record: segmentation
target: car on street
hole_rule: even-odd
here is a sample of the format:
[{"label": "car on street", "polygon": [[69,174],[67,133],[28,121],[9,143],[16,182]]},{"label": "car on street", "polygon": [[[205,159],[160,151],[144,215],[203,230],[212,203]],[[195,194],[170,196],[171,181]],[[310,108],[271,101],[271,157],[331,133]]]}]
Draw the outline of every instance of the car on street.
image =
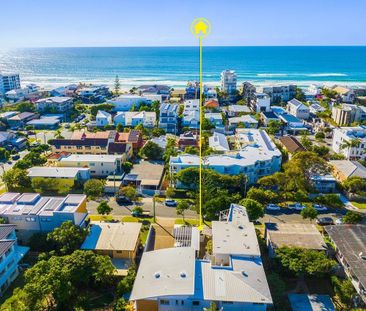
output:
[{"label": "car on street", "polygon": [[166,199],[165,202],[165,206],[172,207],[176,207],[177,205],[177,201],[176,201],[172,199]]},{"label": "car on street", "polygon": [[298,210],[300,211],[304,209],[305,207],[305,206],[299,203],[295,203],[291,204],[288,204],[288,208],[291,209]]},{"label": "car on street", "polygon": [[70,128],[70,124],[69,123],[65,123],[64,126],[64,128]]},{"label": "car on street", "polygon": [[132,201],[128,198],[125,196],[121,195],[117,195],[115,199],[116,199],[117,204],[122,205],[131,205],[132,203]]},{"label": "car on street", "polygon": [[335,224],[338,225],[340,225],[344,223],[343,220],[343,218],[338,218],[335,220]]},{"label": "car on street", "polygon": [[281,207],[275,204],[271,204],[273,203],[269,204],[266,206],[266,210],[271,211],[277,211],[281,210]]},{"label": "car on street", "polygon": [[327,211],[328,209],[328,208],[322,205],[317,204],[313,204],[313,208],[319,212],[320,211]]},{"label": "car on street", "polygon": [[15,161],[20,159],[20,155],[16,154],[18,155],[13,155],[12,157],[12,161],[13,159]]},{"label": "car on street", "polygon": [[332,225],[334,225],[334,222],[332,218],[330,217],[321,217],[316,219],[316,223],[321,226]]}]

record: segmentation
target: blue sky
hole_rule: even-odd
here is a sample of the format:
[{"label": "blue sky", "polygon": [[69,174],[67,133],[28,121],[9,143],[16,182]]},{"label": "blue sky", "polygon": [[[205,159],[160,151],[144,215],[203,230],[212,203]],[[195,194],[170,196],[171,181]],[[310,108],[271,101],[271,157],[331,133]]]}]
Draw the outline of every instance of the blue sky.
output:
[{"label": "blue sky", "polygon": [[196,41],[189,31],[189,25],[195,17],[206,17],[212,22],[212,34],[204,40],[207,45],[366,45],[366,0],[360,0],[238,0],[78,0],[13,0],[11,1],[1,1],[0,36],[0,47],[89,46],[165,46],[196,45]]}]

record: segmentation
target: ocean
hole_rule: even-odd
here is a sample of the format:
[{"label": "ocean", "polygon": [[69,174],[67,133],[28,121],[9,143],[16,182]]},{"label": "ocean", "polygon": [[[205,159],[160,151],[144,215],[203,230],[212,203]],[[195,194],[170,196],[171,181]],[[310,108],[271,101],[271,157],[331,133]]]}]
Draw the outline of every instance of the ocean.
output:
[{"label": "ocean", "polygon": [[[155,83],[167,84],[173,87],[183,87],[187,81],[198,80],[198,47],[109,47],[95,48],[35,48],[4,50],[0,50],[0,72],[15,72],[20,73],[23,84],[30,83],[35,83],[47,88],[78,82],[113,84],[117,74],[123,88],[127,89],[136,85]],[[215,85],[219,84],[221,71],[225,69],[235,70],[238,76],[238,81],[250,81],[257,85],[263,85],[295,82],[302,87],[311,84],[325,84],[366,85],[366,46],[360,47],[203,47],[203,81],[208,84]]]}]

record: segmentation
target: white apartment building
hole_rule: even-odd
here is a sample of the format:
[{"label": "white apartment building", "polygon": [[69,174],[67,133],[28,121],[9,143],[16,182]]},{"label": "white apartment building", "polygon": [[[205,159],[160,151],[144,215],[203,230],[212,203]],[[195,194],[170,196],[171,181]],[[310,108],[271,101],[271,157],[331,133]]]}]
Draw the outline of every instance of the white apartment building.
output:
[{"label": "white apartment building", "polygon": [[136,112],[132,111],[127,111],[129,112],[119,112],[115,115],[114,120],[114,124],[116,125],[121,124],[124,126],[133,126],[133,127],[139,124],[141,124],[145,127],[153,128],[156,124],[156,113],[153,111],[140,111]]},{"label": "white apartment building", "polygon": [[192,129],[196,129],[199,128],[200,116],[200,104],[199,99],[195,99],[191,100],[187,100],[184,102],[184,106],[182,122],[182,126],[184,127],[188,127]]},{"label": "white apartment building", "polygon": [[310,110],[309,107],[298,100],[294,98],[287,102],[286,111],[290,114],[294,116],[299,119],[305,120],[309,118],[310,114]]},{"label": "white apartment building", "polygon": [[166,103],[161,105],[160,108],[159,124],[159,128],[163,129],[168,133],[176,134],[178,129],[178,119],[177,121],[178,115],[179,105],[175,104]]},{"label": "white apartment building", "polygon": [[335,128],[333,131],[333,135],[332,148],[334,152],[339,153],[345,156],[348,160],[364,159],[366,158],[366,154],[365,150],[366,146],[366,126],[359,126],[355,127],[345,127]]},{"label": "white apartment building", "polygon": [[251,107],[253,111],[257,113],[264,112],[269,112],[270,110],[270,105],[271,101],[269,96],[267,95],[269,94],[261,93],[254,93],[254,97],[251,101]]},{"label": "white apartment building", "polygon": [[221,91],[225,92],[228,94],[232,94],[236,91],[237,87],[237,76],[234,70],[225,70],[221,72]]},{"label": "white apartment building", "polygon": [[281,86],[271,86],[263,87],[262,92],[265,93],[269,95],[272,103],[276,104],[282,102],[286,102],[290,100],[295,97],[296,93],[296,90],[297,86],[295,85],[285,85]]},{"label": "white apartment building", "polygon": [[4,95],[6,93],[9,91],[16,89],[20,89],[21,87],[19,74],[4,74],[0,73],[0,94]]},{"label": "white apartment building", "polygon": [[[250,222],[245,208],[235,204],[231,204],[230,209],[222,212],[220,220],[212,222],[212,240],[213,244],[212,255],[208,254],[202,259],[196,258],[194,245],[186,246],[187,245],[145,252],[142,257],[130,298],[134,302],[135,311],[151,310],[168,311],[200,311],[210,307],[210,303],[214,301],[218,310],[233,311],[265,311],[272,303],[272,299],[264,270],[254,224]],[[192,241],[194,237],[193,231],[191,237]]]},{"label": "white apartment building", "polygon": [[73,105],[73,99],[70,97],[50,97],[46,98],[40,99],[35,102],[36,111],[41,112],[47,111],[61,112],[68,112],[72,109]]},{"label": "white apartment building", "polygon": [[[203,158],[203,166],[214,170],[222,174],[227,174],[231,175],[244,174],[247,176],[249,184],[253,184],[261,177],[273,174],[280,170],[282,157],[280,150],[276,146],[264,130],[254,129],[237,129],[235,136],[236,151],[227,152],[222,155],[211,155]],[[182,154],[175,157],[170,157],[170,174],[176,174],[181,170],[186,168],[199,166],[199,157],[195,155],[186,154]],[[183,185],[178,182],[175,187],[182,187]]]},{"label": "white apartment building", "polygon": [[133,106],[137,107],[138,108],[141,104],[146,103],[150,103],[150,102],[146,97],[138,95],[132,94],[124,94],[117,97],[107,101],[108,104],[112,104],[114,106],[113,110],[116,111],[130,111]]},{"label": "white apartment building", "polygon": [[332,119],[340,126],[348,125],[354,122],[358,122],[361,121],[366,120],[366,107],[352,104],[342,104],[339,106],[333,106],[332,111]]}]

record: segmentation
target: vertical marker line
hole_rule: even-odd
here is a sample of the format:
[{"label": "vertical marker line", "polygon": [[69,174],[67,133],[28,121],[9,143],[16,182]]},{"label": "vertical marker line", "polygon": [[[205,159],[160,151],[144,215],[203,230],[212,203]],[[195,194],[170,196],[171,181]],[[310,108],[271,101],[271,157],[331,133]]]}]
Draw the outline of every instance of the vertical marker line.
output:
[{"label": "vertical marker line", "polygon": [[203,110],[202,99],[202,47],[202,37],[199,37],[199,83],[200,91],[199,95],[200,99],[199,98],[200,110],[200,118],[199,135],[200,139],[199,140],[199,218],[200,216],[199,222],[199,226],[202,230],[202,129],[203,113],[202,108]]}]

